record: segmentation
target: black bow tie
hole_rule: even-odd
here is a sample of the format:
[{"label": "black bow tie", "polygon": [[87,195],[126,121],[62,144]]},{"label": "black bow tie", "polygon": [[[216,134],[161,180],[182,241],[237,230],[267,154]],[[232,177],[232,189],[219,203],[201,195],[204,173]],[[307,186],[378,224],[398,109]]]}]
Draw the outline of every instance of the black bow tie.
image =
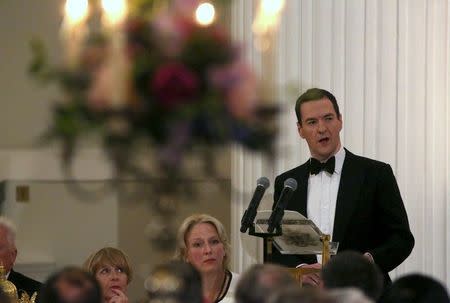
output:
[{"label": "black bow tie", "polygon": [[327,162],[322,163],[318,160],[314,158],[310,158],[310,173],[314,175],[318,174],[319,173],[323,170],[329,173],[329,174],[333,174],[334,173],[335,165],[335,158],[334,156],[330,158],[326,161]]}]

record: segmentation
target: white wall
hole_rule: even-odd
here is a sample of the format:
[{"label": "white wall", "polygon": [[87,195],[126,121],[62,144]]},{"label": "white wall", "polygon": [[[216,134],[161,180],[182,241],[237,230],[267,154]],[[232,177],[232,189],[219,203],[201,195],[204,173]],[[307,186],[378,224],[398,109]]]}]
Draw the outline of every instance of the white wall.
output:
[{"label": "white wall", "polygon": [[[42,264],[52,265],[54,270],[69,265],[81,265],[90,253],[104,246],[119,246],[119,232],[118,199],[117,194],[111,191],[99,193],[104,186],[103,182],[83,182],[79,184],[85,189],[96,195],[92,194],[87,197],[74,194],[68,186],[74,183],[47,181],[33,181],[27,180],[15,181],[9,180],[4,182],[5,198],[1,203],[1,213],[13,221],[17,228],[16,242],[18,249],[18,256],[16,262],[19,267],[29,265],[33,267]],[[16,199],[16,186],[27,186],[29,190],[29,200],[25,202]],[[29,269],[25,268],[25,272],[30,273]],[[46,278],[50,272],[41,278]]]},{"label": "white wall", "polygon": [[[395,172],[409,217],[411,228],[416,238],[416,245],[410,257],[392,273],[393,277],[406,273],[417,271],[430,274],[450,286],[450,181],[449,177],[450,159],[450,15],[449,0],[300,0],[286,2],[285,14],[281,25],[278,44],[275,48],[277,67],[274,77],[278,87],[277,100],[287,109],[280,122],[279,152],[274,164],[270,165],[236,148],[233,155],[234,219],[232,226],[238,226],[240,216],[247,203],[256,179],[265,174],[273,181],[276,175],[305,161],[309,155],[307,145],[298,138],[295,125],[294,105],[296,97],[308,88],[316,86],[328,89],[337,97],[344,118],[344,128],[341,134],[345,146],[356,153],[390,163]],[[249,27],[256,1],[236,0],[233,10],[233,34],[250,46],[252,37]],[[260,249],[256,241],[244,243],[236,228],[232,244],[238,257],[234,260],[237,268],[242,269],[261,257],[255,249]],[[259,70],[264,70],[265,64],[251,48],[247,48],[248,56]],[[287,84],[297,86],[297,92],[293,96],[287,88]],[[244,246],[245,253],[238,251]]]}]

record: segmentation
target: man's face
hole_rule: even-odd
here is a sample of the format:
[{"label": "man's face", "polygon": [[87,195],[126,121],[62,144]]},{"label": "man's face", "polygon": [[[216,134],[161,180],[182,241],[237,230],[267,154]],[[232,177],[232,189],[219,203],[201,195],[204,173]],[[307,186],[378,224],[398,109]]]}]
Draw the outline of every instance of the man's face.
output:
[{"label": "man's face", "polygon": [[8,241],[7,237],[7,233],[5,229],[1,227],[0,228],[0,261],[3,265],[5,269],[6,272],[9,272],[13,266],[17,255],[17,250],[14,245]]},{"label": "man's face", "polygon": [[310,150],[311,156],[321,161],[324,161],[336,153],[341,148],[340,138],[339,134],[342,128],[342,121],[341,116],[338,117],[331,102],[328,98],[323,98],[324,99],[310,101],[303,103],[300,108],[301,116],[301,124],[297,123],[299,135],[306,140]]}]

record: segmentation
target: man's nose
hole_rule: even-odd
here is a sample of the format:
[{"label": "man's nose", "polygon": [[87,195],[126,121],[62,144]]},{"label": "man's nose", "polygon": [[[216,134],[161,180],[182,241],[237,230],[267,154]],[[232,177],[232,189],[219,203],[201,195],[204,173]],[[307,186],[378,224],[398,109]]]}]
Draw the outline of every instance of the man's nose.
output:
[{"label": "man's nose", "polygon": [[318,131],[320,132],[324,132],[326,131],[326,127],[324,121],[320,119],[318,122]]}]

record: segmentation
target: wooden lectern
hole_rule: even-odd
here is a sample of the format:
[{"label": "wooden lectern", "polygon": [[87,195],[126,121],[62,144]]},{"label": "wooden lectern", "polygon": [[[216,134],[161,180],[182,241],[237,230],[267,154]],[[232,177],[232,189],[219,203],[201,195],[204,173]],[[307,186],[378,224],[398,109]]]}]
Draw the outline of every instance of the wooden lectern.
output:
[{"label": "wooden lectern", "polygon": [[[335,254],[337,251],[338,243],[330,242],[331,235],[323,234],[313,222],[297,212],[293,211],[286,211],[281,221],[273,233],[268,233],[267,230],[268,219],[272,211],[267,210],[263,211],[258,211],[255,219],[255,223],[249,228],[249,235],[260,237],[265,239],[264,252],[264,258],[265,262],[270,262],[272,254],[272,242],[282,254],[322,254],[322,266],[328,262],[331,254]],[[294,276],[297,281],[301,284],[303,275],[307,274],[320,272],[321,269],[305,268],[291,268],[290,271]]]}]

